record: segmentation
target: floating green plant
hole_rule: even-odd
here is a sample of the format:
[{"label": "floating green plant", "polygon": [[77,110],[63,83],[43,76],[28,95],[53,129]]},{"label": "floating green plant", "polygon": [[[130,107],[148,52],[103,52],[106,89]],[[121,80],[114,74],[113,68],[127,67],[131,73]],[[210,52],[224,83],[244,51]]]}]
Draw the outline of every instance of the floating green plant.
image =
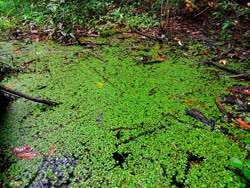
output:
[{"label": "floating green plant", "polygon": [[[152,42],[132,38],[122,39],[109,38],[96,40],[110,40],[112,45],[96,46],[90,50],[106,61],[102,61],[79,47],[65,47],[49,42],[35,43],[23,46],[21,52],[13,55],[15,66],[22,66],[23,63],[35,58],[37,59],[18,74],[4,79],[3,84],[14,83],[12,88],[34,96],[52,100],[62,104],[52,107],[18,98],[10,104],[1,124],[0,148],[8,165],[1,167],[1,179],[6,187],[12,181],[20,183],[19,188],[52,182],[53,186],[68,185],[75,187],[179,187],[183,186],[192,187],[243,187],[247,185],[238,176],[230,171],[232,157],[243,159],[248,154],[244,149],[244,140],[248,138],[249,134],[246,130],[237,128],[223,121],[222,116],[214,103],[214,99],[226,91],[227,86],[232,85],[235,81],[211,73],[210,68],[202,66],[196,62],[197,57],[188,57],[192,51],[184,52],[176,46],[174,52],[169,51],[170,47],[166,45],[161,46]],[[231,136],[227,136],[218,130],[212,130],[207,126],[184,114],[187,108],[196,108],[203,112],[205,116],[217,122],[215,127],[222,127],[227,129]],[[31,145],[37,156],[29,160],[16,159],[10,152],[10,148],[26,145]],[[143,56],[151,57],[148,61],[161,60],[157,63],[141,63],[136,62]],[[54,168],[56,163],[60,163],[60,168]],[[52,143],[54,147],[53,153],[50,147]],[[15,50],[11,48],[10,55]]]}]

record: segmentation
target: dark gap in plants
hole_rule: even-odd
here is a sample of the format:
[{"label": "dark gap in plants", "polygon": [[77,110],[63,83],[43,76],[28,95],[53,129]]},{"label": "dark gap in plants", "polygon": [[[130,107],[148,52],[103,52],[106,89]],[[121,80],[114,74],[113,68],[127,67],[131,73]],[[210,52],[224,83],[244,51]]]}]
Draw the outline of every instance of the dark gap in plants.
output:
[{"label": "dark gap in plants", "polygon": [[0,125],[2,121],[3,119],[3,117],[2,116],[6,113],[7,107],[9,103],[11,100],[11,98],[7,96],[3,93],[0,91]]},{"label": "dark gap in plants", "polygon": [[141,154],[141,158],[149,161],[152,163],[155,161],[150,157],[142,155]]},{"label": "dark gap in plants", "polygon": [[155,131],[165,128],[165,126],[164,125],[160,125],[160,126],[155,128],[151,130],[148,130],[137,135],[129,138],[129,139],[123,141],[117,144],[117,146],[122,145],[120,144],[125,144],[129,143],[129,142],[134,140],[142,136],[154,133]]},{"label": "dark gap in plants", "polygon": [[185,174],[187,175],[192,164],[197,163],[195,164],[199,163],[198,164],[202,162],[207,158],[203,157],[199,157],[195,155],[190,152],[187,152],[188,157],[186,169],[185,170]]},{"label": "dark gap in plants", "polygon": [[[0,91],[0,125],[4,124],[3,123],[4,115],[7,113],[7,109],[8,105],[12,100],[12,98],[6,95]],[[6,169],[10,168],[10,167],[14,162],[11,158],[6,156],[3,151],[0,151],[0,173],[3,173]],[[6,146],[5,146],[1,143],[1,148],[6,148]],[[0,71],[0,76],[2,75]],[[2,126],[1,128],[3,128]],[[3,149],[0,149],[1,150]]]},{"label": "dark gap in plants", "polygon": [[135,176],[135,173],[134,172],[130,172],[131,175]]},{"label": "dark gap in plants", "polygon": [[198,163],[202,162],[207,158],[203,157],[199,157],[189,152],[187,152],[188,158],[188,162],[191,163]]},{"label": "dark gap in plants", "polygon": [[96,123],[100,123],[102,119],[103,115],[103,113],[102,113],[98,114],[98,116],[96,118]]},{"label": "dark gap in plants", "polygon": [[[9,169],[14,162],[15,161],[11,160],[11,158],[6,156],[2,150],[3,149],[0,149],[0,173],[2,173],[7,169]],[[1,143],[1,148],[4,148],[4,147]]]},{"label": "dark gap in plants", "polygon": [[123,169],[122,163],[123,164],[124,163],[126,159],[129,155],[129,153],[121,153],[121,154],[117,152],[114,152],[113,154],[113,158],[116,162],[117,163],[116,166],[121,166],[119,167]]},{"label": "dark gap in plants", "polygon": [[184,188],[185,187],[183,183],[178,181],[177,180],[177,174],[176,174],[172,176],[172,180],[171,184],[173,187],[173,185],[179,188]]},{"label": "dark gap in plants", "polygon": [[120,139],[122,135],[121,132],[122,131],[118,131],[115,136],[117,139]]},{"label": "dark gap in plants", "polygon": [[36,89],[41,90],[47,87],[48,86],[41,86]]},{"label": "dark gap in plants", "polygon": [[43,107],[41,109],[42,112],[46,112],[48,109],[49,108]]},{"label": "dark gap in plants", "polygon": [[154,88],[150,90],[148,94],[150,96],[151,96],[157,93],[158,92],[154,89],[156,88]]},{"label": "dark gap in plants", "polygon": [[232,169],[228,167],[225,168],[241,178],[243,180],[244,180],[246,187],[250,187],[250,181],[244,176],[246,175],[244,175],[242,170],[237,168],[236,169]]},{"label": "dark gap in plants", "polygon": [[162,169],[162,176],[165,178],[167,178],[166,169],[166,167],[162,164],[160,164],[160,165]]},{"label": "dark gap in plants", "polygon": [[[10,95],[6,94],[0,90],[0,124],[1,124],[3,120],[3,116],[6,112],[8,104],[15,98]],[[14,73],[16,71],[13,68],[8,65],[4,63],[0,62],[0,82],[7,76]]]}]

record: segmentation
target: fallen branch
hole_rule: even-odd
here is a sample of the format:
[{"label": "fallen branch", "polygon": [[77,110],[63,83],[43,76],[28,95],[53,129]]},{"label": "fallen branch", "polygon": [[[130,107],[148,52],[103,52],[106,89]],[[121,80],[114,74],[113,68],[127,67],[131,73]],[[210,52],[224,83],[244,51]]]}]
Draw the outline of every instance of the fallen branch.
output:
[{"label": "fallen branch", "polygon": [[192,17],[195,18],[202,14],[211,7],[206,7],[205,9],[201,11],[197,14],[194,16]]},{"label": "fallen branch", "polygon": [[241,75],[241,77],[246,79],[250,79],[250,75],[247,74],[243,72],[233,69],[220,65],[217,63],[213,61],[206,61],[203,63],[210,65],[212,65],[228,72],[235,74]]},{"label": "fallen branch", "polygon": [[215,98],[214,100],[218,108],[223,115],[227,123],[228,121],[229,123],[232,122],[233,115],[232,114],[227,112],[221,103],[219,98]]},{"label": "fallen branch", "polygon": [[87,50],[86,52],[94,57],[98,59],[104,63],[108,62],[102,58],[97,54],[91,51],[92,50]]},{"label": "fallen branch", "polygon": [[40,103],[46,104],[50,106],[55,106],[59,104],[59,103],[54,102],[47,100],[42,99],[33,97],[28,95],[12,89],[10,88],[8,88],[0,84],[0,90],[2,90],[11,94],[18,95],[16,96],[22,97],[29,100]]},{"label": "fallen branch", "polygon": [[22,66],[26,67],[30,65],[32,63],[36,61],[38,61],[38,59],[34,59],[30,60],[22,64]]},{"label": "fallen branch", "polygon": [[229,75],[224,76],[224,77],[229,78],[246,78],[248,75],[244,73],[243,74]]},{"label": "fallen branch", "polygon": [[217,56],[213,57],[212,60],[215,61],[219,60],[220,59],[224,56],[229,54],[234,48],[234,46],[230,43],[228,43],[227,51],[223,52]]},{"label": "fallen branch", "polygon": [[75,45],[86,46],[90,46],[105,45],[110,45],[110,43],[105,42],[95,43],[97,42],[87,41],[81,41],[77,39],[77,41],[75,42],[70,42],[63,45],[66,46],[71,46]]},{"label": "fallen branch", "polygon": [[159,41],[160,40],[154,37],[149,36],[131,27],[131,29],[130,27],[131,31],[145,37],[151,40]]},{"label": "fallen branch", "polygon": [[193,108],[193,109],[188,110],[188,109],[185,110],[186,114],[190,116],[195,118],[196,119],[200,121],[204,124],[208,126],[210,126],[211,130],[214,130],[215,124],[216,123],[212,120],[210,120],[203,115],[198,109]]}]

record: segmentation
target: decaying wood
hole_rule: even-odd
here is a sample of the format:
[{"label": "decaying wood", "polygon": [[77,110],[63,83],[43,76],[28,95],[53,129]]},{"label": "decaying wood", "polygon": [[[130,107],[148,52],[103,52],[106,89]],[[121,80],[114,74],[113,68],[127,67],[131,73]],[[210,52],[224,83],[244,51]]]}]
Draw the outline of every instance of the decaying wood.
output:
[{"label": "decaying wood", "polygon": [[151,40],[159,41],[157,38],[149,36],[133,28],[130,28],[132,32],[136,33],[147,38]]},{"label": "decaying wood", "polygon": [[30,65],[32,63],[39,60],[40,59],[33,59],[31,60],[30,60],[26,62],[23,63],[22,66],[26,66],[25,67]]},{"label": "decaying wood", "polygon": [[105,45],[110,45],[110,43],[104,42],[100,42],[98,43],[90,41],[82,41],[78,40],[75,42],[70,42],[63,45],[66,46],[78,45],[83,46],[90,46]]},{"label": "decaying wood", "polygon": [[28,95],[12,89],[4,86],[0,84],[0,90],[2,90],[9,93],[17,96],[22,97],[29,100],[40,103],[46,104],[50,106],[55,106],[59,104],[60,103],[58,103],[51,101],[38,98],[34,97]]},{"label": "decaying wood", "polygon": [[228,75],[227,75],[223,77],[230,78],[246,78],[248,75],[244,73],[242,74]]},{"label": "decaying wood", "polygon": [[200,121],[204,124],[208,126],[210,126],[211,130],[213,130],[215,125],[215,122],[212,120],[210,120],[203,115],[198,109],[193,108],[193,109],[188,110],[188,109],[185,110],[186,114],[191,116]]},{"label": "decaying wood", "polygon": [[206,61],[203,63],[210,65],[212,65],[228,72],[235,74],[241,75],[241,77],[246,79],[250,79],[250,75],[247,74],[243,72],[229,68],[221,65],[213,61]]},{"label": "decaying wood", "polygon": [[228,43],[227,51],[223,52],[220,54],[212,58],[213,61],[216,61],[220,59],[224,56],[228,55],[234,48],[234,46],[230,43]]},{"label": "decaying wood", "polygon": [[98,59],[104,63],[108,62],[106,61],[108,60],[105,60],[99,56],[99,55],[95,53],[90,50],[87,50],[86,52]]},{"label": "decaying wood", "polygon": [[230,122],[228,123],[232,122],[232,118],[233,118],[232,114],[228,113],[225,109],[221,103],[219,98],[215,98],[214,100],[218,108],[222,114],[223,114],[226,121],[226,122]]}]

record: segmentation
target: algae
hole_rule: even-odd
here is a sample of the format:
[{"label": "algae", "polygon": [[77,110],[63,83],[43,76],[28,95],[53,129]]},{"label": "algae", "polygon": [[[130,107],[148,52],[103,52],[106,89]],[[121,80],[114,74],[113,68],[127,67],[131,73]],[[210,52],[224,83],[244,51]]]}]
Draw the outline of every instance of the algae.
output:
[{"label": "algae", "polygon": [[[3,84],[14,83],[12,88],[39,97],[63,103],[55,107],[51,107],[18,98],[9,105],[1,125],[1,140],[0,148],[5,160],[11,165],[7,168],[1,168],[1,179],[5,186],[11,183],[19,181],[20,185],[15,187],[33,187],[44,184],[54,186],[69,185],[73,187],[217,187],[245,187],[247,183],[230,170],[230,161],[232,157],[243,160],[247,154],[244,145],[249,133],[242,128],[237,128],[224,122],[219,111],[213,101],[217,97],[226,91],[226,87],[235,84],[235,81],[210,73],[215,68],[199,66],[198,62],[200,57],[191,55],[193,51],[184,52],[176,46],[172,52],[169,46],[162,46],[150,42],[140,41],[131,37],[125,40],[110,38],[112,46],[95,47],[91,50],[108,62],[104,63],[89,54],[80,47],[65,47],[49,42],[26,44],[15,42],[15,46],[22,46],[19,53],[15,53],[14,44],[8,43],[6,53],[13,57],[13,62],[5,58],[5,63],[13,63],[13,66],[22,66],[26,62],[32,59],[38,59],[23,68],[21,73],[4,79]],[[201,123],[185,115],[185,108],[194,108],[201,109],[207,117],[216,121],[216,126],[227,128],[238,140],[236,141],[218,131],[212,131]],[[24,160],[16,159],[10,152],[10,148],[30,144],[38,156],[30,160]],[[160,63],[146,65],[136,63],[143,56],[148,56],[152,58],[164,54],[167,58]],[[56,174],[49,162],[53,161],[62,161],[66,156],[70,156],[75,163],[71,168],[69,163],[55,169],[61,172]],[[52,143],[56,150],[47,158]],[[47,169],[41,166],[46,159]],[[188,125],[193,123],[197,128]]]}]

